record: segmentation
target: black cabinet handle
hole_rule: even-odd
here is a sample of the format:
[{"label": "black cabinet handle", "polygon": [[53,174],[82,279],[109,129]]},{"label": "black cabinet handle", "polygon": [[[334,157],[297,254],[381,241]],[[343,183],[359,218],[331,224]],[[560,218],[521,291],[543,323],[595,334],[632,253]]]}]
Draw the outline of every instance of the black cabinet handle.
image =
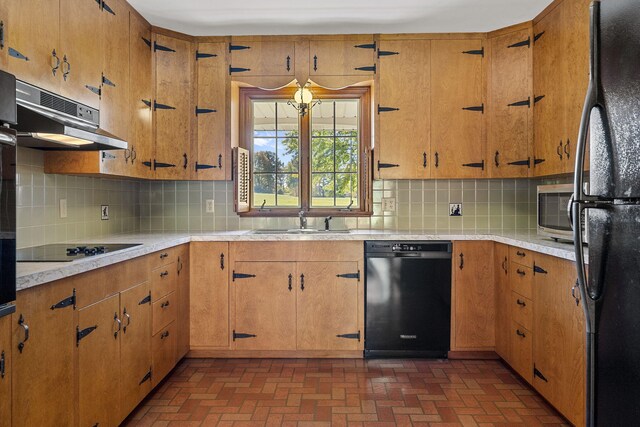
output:
[{"label": "black cabinet handle", "polygon": [[168,271],[165,271],[160,273],[160,277],[163,278],[167,276],[168,276],[169,272],[168,274]]},{"label": "black cabinet handle", "polygon": [[221,169],[222,169],[222,154],[219,154],[218,157],[218,168]]},{"label": "black cabinet handle", "polygon": [[506,274],[508,272],[507,267],[507,261],[508,261],[506,256],[505,255],[504,261],[502,263],[502,267]]},{"label": "black cabinet handle", "polygon": [[225,266],[224,261],[224,253],[221,253],[220,256],[220,269],[223,270],[224,270]]},{"label": "black cabinet handle", "polygon": [[292,274],[289,274],[288,277],[288,289],[291,293],[292,289]]},{"label": "black cabinet handle", "polygon": [[561,140],[559,144],[557,147],[557,153],[559,157],[560,160],[564,159],[563,158],[563,143]]},{"label": "black cabinet handle", "polygon": [[317,55],[314,55],[313,62],[314,63],[313,67],[314,71],[317,71],[317,67],[318,61]]},{"label": "black cabinet handle", "polygon": [[5,39],[4,22],[2,21],[0,21],[0,50],[3,50],[5,46]]},{"label": "black cabinet handle", "polygon": [[290,64],[291,60],[290,56],[287,56],[286,61],[286,71],[290,72]]},{"label": "black cabinet handle", "polygon": [[3,350],[0,355],[0,378],[4,378],[5,376],[5,353]]},{"label": "black cabinet handle", "polygon": [[168,257],[168,253],[162,253],[159,255],[160,259],[164,259]]},{"label": "black cabinet handle", "polygon": [[518,251],[517,250],[516,255],[520,257],[525,257],[526,254],[524,252]]},{"label": "black cabinet handle", "polygon": [[188,157],[186,153],[184,153],[183,156],[183,168],[186,169],[187,169],[188,163]]},{"label": "black cabinet handle", "polygon": [[301,274],[300,279],[301,287],[301,291],[304,291],[304,274]]},{"label": "black cabinet handle", "polygon": [[499,159],[499,155],[500,155],[499,151],[496,151],[494,157],[494,162],[496,167],[499,167],[500,164]]},{"label": "black cabinet handle", "polygon": [[523,276],[527,275],[526,274],[526,272],[522,270],[518,269],[516,270],[518,271],[516,271],[518,275]]},{"label": "black cabinet handle", "polygon": [[23,328],[24,333],[24,337],[22,341],[18,343],[18,349],[21,354],[23,350],[25,345],[25,342],[29,340],[29,331],[30,333],[29,327],[25,322],[25,320],[22,314],[21,314],[18,321],[19,326]]},{"label": "black cabinet handle", "polygon": [[516,333],[517,335],[523,338],[527,337],[526,336],[525,333],[521,332],[518,328],[516,331]]},{"label": "black cabinet handle", "polygon": [[462,253],[460,253],[460,261],[459,268],[462,270],[464,267],[464,254]]},{"label": "black cabinet handle", "polygon": [[527,306],[525,305],[527,304],[523,301],[519,299],[516,300],[517,304],[523,307]]},{"label": "black cabinet handle", "polygon": [[438,168],[439,166],[439,153],[437,152],[435,152],[435,167]]},{"label": "black cabinet handle", "polygon": [[423,168],[426,168],[427,166],[427,156],[426,152],[423,152]]},{"label": "black cabinet handle", "polygon": [[55,65],[52,65],[52,74],[55,76],[58,69],[60,68],[61,62],[60,58],[58,57],[55,49],[53,49],[52,52],[52,60],[55,60]]},{"label": "black cabinet handle", "polygon": [[170,306],[170,302],[168,301],[161,303],[161,308],[163,308],[163,309]]},{"label": "black cabinet handle", "polygon": [[165,331],[161,334],[160,339],[162,340],[168,337],[169,335],[169,331]]},{"label": "black cabinet handle", "polygon": [[567,141],[564,147],[564,152],[566,156],[566,159],[569,160],[570,158],[570,139],[567,139]]},{"label": "black cabinet handle", "polygon": [[69,61],[68,60],[66,55],[64,55],[63,58],[62,68],[63,74],[63,80],[66,81],[71,71],[71,65]]}]

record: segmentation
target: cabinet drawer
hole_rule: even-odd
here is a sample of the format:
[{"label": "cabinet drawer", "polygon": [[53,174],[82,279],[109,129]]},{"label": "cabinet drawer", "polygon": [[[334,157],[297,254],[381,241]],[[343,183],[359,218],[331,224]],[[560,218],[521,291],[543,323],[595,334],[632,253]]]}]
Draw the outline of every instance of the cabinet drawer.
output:
[{"label": "cabinet drawer", "polygon": [[532,268],[523,266],[512,261],[511,264],[510,276],[511,290],[529,299],[532,299],[533,291],[533,272]]},{"label": "cabinet drawer", "polygon": [[173,292],[153,302],[152,311],[152,334],[155,335],[172,322],[176,321],[177,315],[177,292]]},{"label": "cabinet drawer", "polygon": [[510,252],[509,256],[511,261],[524,266],[532,266],[533,259],[532,252],[523,249],[518,247],[510,247]]},{"label": "cabinet drawer", "polygon": [[177,346],[175,321],[152,337],[152,385],[155,387],[171,370],[175,366],[176,360]]},{"label": "cabinet drawer", "polygon": [[510,334],[511,354],[511,365],[513,369],[527,381],[530,383],[532,382],[533,367],[532,356],[532,345],[533,337],[531,332],[515,322],[512,322]]},{"label": "cabinet drawer", "polygon": [[178,247],[174,247],[159,251],[154,253],[150,255],[150,259],[149,263],[152,270],[158,268],[169,265],[170,264],[176,262],[178,254]]},{"label": "cabinet drawer", "polygon": [[168,294],[175,291],[177,287],[177,275],[176,264],[174,263],[159,268],[152,271],[151,275],[152,279],[151,284],[152,301],[156,301]]},{"label": "cabinet drawer", "polygon": [[531,300],[520,295],[515,292],[511,292],[511,312],[512,320],[527,329],[532,331],[533,319],[533,304]]}]

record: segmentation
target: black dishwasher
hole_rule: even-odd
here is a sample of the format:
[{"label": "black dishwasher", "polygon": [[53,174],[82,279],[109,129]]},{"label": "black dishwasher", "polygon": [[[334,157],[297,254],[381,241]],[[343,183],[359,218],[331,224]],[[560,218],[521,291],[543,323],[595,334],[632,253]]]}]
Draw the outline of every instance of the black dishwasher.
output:
[{"label": "black dishwasher", "polygon": [[366,300],[365,357],[404,357],[445,358],[450,348],[451,297],[451,271],[452,243],[448,241],[420,241],[408,242],[366,241],[365,246],[366,270],[366,284],[365,288]]}]

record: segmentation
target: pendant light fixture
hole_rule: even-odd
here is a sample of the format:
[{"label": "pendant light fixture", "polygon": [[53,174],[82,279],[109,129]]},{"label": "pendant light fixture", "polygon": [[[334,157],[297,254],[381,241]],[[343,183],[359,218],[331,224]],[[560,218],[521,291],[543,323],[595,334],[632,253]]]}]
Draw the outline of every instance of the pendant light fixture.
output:
[{"label": "pendant light fixture", "polygon": [[292,106],[298,110],[300,116],[304,116],[316,105],[321,103],[320,99],[313,101],[313,94],[310,88],[311,84],[308,80],[303,87],[298,82],[297,84],[298,88],[295,93],[293,99],[288,101],[288,105]]}]

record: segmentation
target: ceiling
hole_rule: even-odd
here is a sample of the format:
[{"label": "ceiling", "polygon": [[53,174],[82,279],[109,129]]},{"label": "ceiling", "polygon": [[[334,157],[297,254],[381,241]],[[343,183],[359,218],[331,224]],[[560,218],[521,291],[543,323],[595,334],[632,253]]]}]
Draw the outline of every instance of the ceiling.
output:
[{"label": "ceiling", "polygon": [[129,0],[130,4],[154,25],[193,35],[267,35],[312,34],[423,33],[450,32],[487,32],[532,19],[549,4],[552,0],[315,0],[162,0]]}]

